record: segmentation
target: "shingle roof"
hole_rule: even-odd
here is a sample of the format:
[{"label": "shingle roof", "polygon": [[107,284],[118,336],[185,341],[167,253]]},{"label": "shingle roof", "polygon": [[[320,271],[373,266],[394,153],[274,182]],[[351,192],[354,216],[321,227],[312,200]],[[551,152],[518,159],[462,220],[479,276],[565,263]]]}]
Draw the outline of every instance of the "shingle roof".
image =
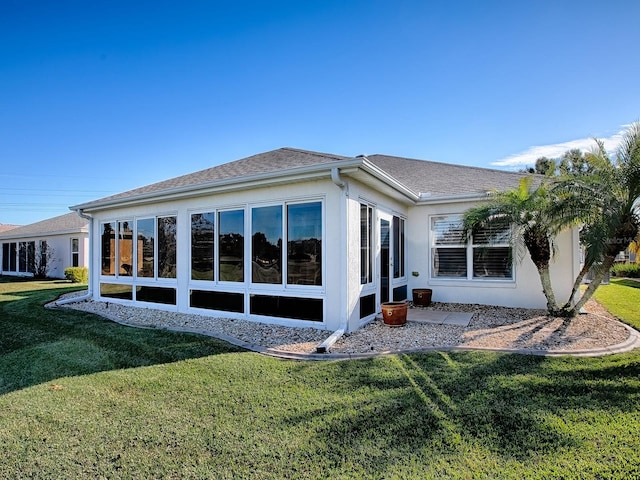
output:
[{"label": "shingle roof", "polygon": [[18,225],[4,224],[0,224],[0,233],[3,233],[16,228],[20,226]]},{"label": "shingle roof", "polygon": [[98,204],[150,194],[193,186],[196,187],[221,181],[246,177],[254,175],[285,171],[292,169],[341,161],[349,159],[348,157],[296,149],[286,147],[258,154],[210,168],[127,191],[77,206],[83,208]]},{"label": "shingle roof", "polygon": [[279,149],[262,153],[207,169],[138,188],[72,207],[74,209],[87,209],[117,203],[124,203],[139,198],[151,196],[161,196],[178,190],[191,188],[196,189],[212,185],[241,180],[260,175],[280,175],[300,169],[315,167],[330,169],[334,165],[350,161],[362,165],[368,162],[392,177],[417,195],[421,193],[437,196],[465,194],[478,194],[493,190],[500,190],[516,186],[523,174],[498,170],[464,166],[378,154],[367,156],[351,157],[284,147]]},{"label": "shingle roof", "polygon": [[434,196],[481,193],[494,190],[503,190],[516,186],[524,174],[499,170],[450,164],[438,162],[375,154],[366,157],[379,168],[416,193],[429,193]]},{"label": "shingle roof", "polygon": [[0,240],[4,239],[23,238],[71,232],[79,232],[83,230],[87,230],[88,221],[82,218],[75,212],[66,214],[9,230],[0,234]]}]

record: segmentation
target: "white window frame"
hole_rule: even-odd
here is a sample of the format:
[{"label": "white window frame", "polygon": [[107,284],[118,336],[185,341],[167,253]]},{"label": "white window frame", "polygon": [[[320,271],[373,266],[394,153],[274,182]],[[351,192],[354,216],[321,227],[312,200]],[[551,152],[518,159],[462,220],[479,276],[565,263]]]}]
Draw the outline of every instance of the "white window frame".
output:
[{"label": "white window frame", "polygon": [[[516,264],[513,255],[513,246],[509,243],[491,244],[491,248],[510,248],[512,257],[511,273],[511,277],[478,277],[474,276],[474,249],[489,245],[475,243],[472,236],[462,243],[456,244],[437,244],[436,241],[437,236],[433,229],[435,219],[448,219],[461,221],[463,215],[459,213],[454,214],[440,214],[430,215],[428,220],[429,238],[429,276],[430,282],[442,282],[446,283],[461,282],[476,284],[515,284],[516,278]],[[434,251],[436,248],[441,249],[465,249],[466,272],[466,276],[457,277],[437,276],[434,275]]]}]

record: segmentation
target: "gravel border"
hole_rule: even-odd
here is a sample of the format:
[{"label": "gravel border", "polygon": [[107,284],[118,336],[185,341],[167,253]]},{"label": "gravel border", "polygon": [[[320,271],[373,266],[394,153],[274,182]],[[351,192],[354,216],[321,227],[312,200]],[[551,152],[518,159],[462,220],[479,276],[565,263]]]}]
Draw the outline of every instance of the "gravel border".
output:
[{"label": "gravel border", "polygon": [[[245,320],[180,313],[91,300],[58,305],[54,302],[47,307],[70,308],[98,314],[113,321],[132,326],[151,328],[160,328],[206,334],[255,351],[288,358],[324,359],[335,358],[357,358],[379,354],[431,350],[487,350],[549,355],[598,355],[630,350],[640,346],[640,333],[620,322],[592,299],[587,303],[586,312],[572,319],[547,317],[545,310],[538,310],[477,305],[433,303],[425,309],[474,313],[468,327],[409,322],[403,327],[389,328],[379,318],[353,333],[343,335],[329,350],[328,354],[316,354],[316,347],[333,332],[323,330],[280,326]],[[83,296],[86,290],[65,295],[61,299]]]}]

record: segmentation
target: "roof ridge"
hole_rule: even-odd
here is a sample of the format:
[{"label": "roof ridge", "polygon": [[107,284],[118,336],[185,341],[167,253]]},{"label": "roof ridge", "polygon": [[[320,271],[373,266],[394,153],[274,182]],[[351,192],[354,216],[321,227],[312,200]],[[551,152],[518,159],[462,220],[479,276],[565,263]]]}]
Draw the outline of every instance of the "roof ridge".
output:
[{"label": "roof ridge", "polygon": [[498,172],[504,174],[510,174],[522,176],[523,174],[534,175],[539,175],[537,174],[531,174],[527,172],[520,172],[507,170],[503,170],[495,168],[488,167],[484,167],[472,165],[465,165],[454,163],[450,163],[441,161],[429,160],[407,157],[403,157],[395,155],[381,154],[377,153],[367,155],[367,158],[375,157],[375,156],[392,158],[393,159],[397,159],[413,161],[418,162],[435,164],[448,166],[453,167],[473,169],[477,170]]},{"label": "roof ridge", "polygon": [[353,158],[348,156],[316,151],[311,150],[307,150],[293,147],[288,147],[284,146],[276,150],[285,150],[293,152],[306,154],[325,157],[328,158],[338,159],[347,158]]}]

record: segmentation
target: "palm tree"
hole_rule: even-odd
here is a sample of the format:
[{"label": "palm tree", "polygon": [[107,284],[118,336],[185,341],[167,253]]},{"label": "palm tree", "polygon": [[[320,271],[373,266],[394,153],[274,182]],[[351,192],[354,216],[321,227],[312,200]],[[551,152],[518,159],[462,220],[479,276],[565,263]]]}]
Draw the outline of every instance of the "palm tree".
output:
[{"label": "palm tree", "polygon": [[558,308],[551,282],[550,273],[550,262],[555,250],[553,239],[560,230],[561,226],[548,215],[552,201],[547,185],[542,183],[535,188],[533,177],[523,177],[520,181],[518,188],[493,193],[488,201],[466,211],[463,216],[463,227],[467,235],[479,228],[487,228],[494,224],[508,222],[513,225],[512,240],[512,248],[516,251],[521,251],[524,244],[539,274],[543,292],[547,301],[547,309],[550,315],[557,315],[561,313]]},{"label": "palm tree", "polygon": [[[591,297],[614,262],[615,258],[620,251],[625,250],[638,234],[640,223],[637,210],[640,193],[640,122],[635,122],[625,132],[614,159],[610,158],[602,142],[596,139],[596,147],[585,157],[594,170],[590,173],[569,175],[560,179],[551,190],[558,200],[552,206],[550,215],[560,223],[566,225],[581,225],[580,237],[585,250],[585,263],[576,280],[570,297],[562,309],[567,312],[574,314],[582,308],[586,302]],[[591,269],[594,273],[593,278],[584,293],[575,304],[573,302],[585,275]]]}]

